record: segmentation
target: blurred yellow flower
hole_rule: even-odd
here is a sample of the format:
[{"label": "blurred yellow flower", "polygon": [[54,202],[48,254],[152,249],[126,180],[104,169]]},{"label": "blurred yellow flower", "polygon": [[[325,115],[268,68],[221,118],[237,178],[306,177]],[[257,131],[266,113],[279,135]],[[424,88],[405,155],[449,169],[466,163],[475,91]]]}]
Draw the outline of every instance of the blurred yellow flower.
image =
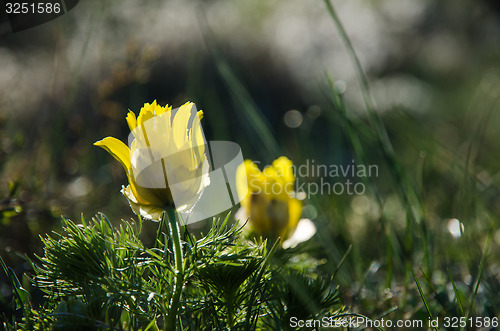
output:
[{"label": "blurred yellow flower", "polygon": [[[189,210],[199,198],[204,188],[209,184],[208,171],[208,163],[206,157],[203,133],[201,129],[200,120],[203,116],[202,110],[192,117],[192,112],[196,109],[193,103],[187,102],[175,111],[169,106],[161,107],[155,100],[152,104],[146,103],[142,108],[138,117],[130,110],[126,118],[131,133],[129,137],[129,144],[130,148],[121,141],[112,137],[107,137],[93,144],[104,149],[122,164],[126,172],[129,184],[120,191],[127,197],[131,207],[135,213],[149,219],[158,220],[165,209],[174,207],[179,211]],[[174,197],[172,187],[176,186]]]},{"label": "blurred yellow flower", "polygon": [[274,161],[271,166],[266,167],[263,171],[260,171],[257,165],[250,160],[246,160],[242,166],[238,169],[238,188],[244,188],[248,187],[248,192],[243,198],[241,202],[242,208],[249,219],[249,223],[255,233],[263,237],[275,239],[280,236],[284,241],[293,234],[301,217],[302,207],[302,202],[295,198],[294,186],[295,176],[293,172],[292,163],[288,158],[282,156]]}]

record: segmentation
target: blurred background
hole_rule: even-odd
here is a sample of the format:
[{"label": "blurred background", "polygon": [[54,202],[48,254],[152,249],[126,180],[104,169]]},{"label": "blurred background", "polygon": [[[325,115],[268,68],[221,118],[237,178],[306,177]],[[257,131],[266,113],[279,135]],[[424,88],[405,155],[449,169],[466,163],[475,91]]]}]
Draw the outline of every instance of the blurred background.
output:
[{"label": "blurred background", "polygon": [[[380,314],[397,304],[403,317],[426,314],[409,269],[410,264],[423,280],[436,310],[451,312],[457,309],[450,274],[469,303],[475,290],[476,314],[484,316],[498,315],[500,282],[498,213],[500,205],[498,192],[500,143],[498,102],[500,89],[500,7],[497,1],[364,0],[332,1],[368,77],[379,115],[394,150],[394,159],[388,158],[364,105],[358,77],[323,1],[308,0],[200,1],[107,1],[85,0],[65,15],[45,24],[18,33],[9,33],[5,22],[1,27],[0,46],[0,255],[19,275],[30,269],[23,255],[42,254],[39,235],[61,228],[61,215],[75,220],[102,212],[116,223],[135,218],[120,190],[127,180],[121,165],[92,143],[110,135],[126,141],[129,131],[125,119],[128,108],[137,114],[144,103],[155,101],[177,107],[189,100],[205,111],[203,126],[207,140],[231,140],[241,145],[244,157],[268,164],[283,154],[299,165],[313,159],[319,164],[348,164],[361,158],[345,128],[350,127],[364,149],[363,162],[379,166],[379,177],[370,179],[370,189],[363,195],[318,195],[305,200],[304,216],[312,219],[322,231],[311,251],[318,261],[317,273],[332,273],[351,243],[353,248],[337,277],[346,305],[365,314]],[[0,312],[10,311],[11,289],[2,274],[0,278]],[[329,81],[345,103],[345,117],[333,102]],[[492,240],[487,255],[483,254],[488,238]],[[482,283],[475,289],[476,279],[482,274]]]}]

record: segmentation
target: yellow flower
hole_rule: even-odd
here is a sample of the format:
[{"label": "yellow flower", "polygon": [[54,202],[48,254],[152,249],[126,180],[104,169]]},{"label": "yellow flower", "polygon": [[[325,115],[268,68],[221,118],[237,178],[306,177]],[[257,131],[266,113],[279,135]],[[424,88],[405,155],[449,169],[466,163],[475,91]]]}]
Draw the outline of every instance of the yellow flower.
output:
[{"label": "yellow flower", "polygon": [[294,186],[295,176],[293,173],[292,162],[287,158],[283,156],[274,161],[271,166],[266,167],[263,171],[260,171],[257,165],[250,160],[246,160],[242,166],[238,169],[238,188],[248,188],[248,192],[244,197],[241,202],[242,207],[245,211],[252,229],[259,235],[265,237],[275,239],[280,236],[284,240],[290,237],[294,232],[300,219],[302,208],[302,202],[295,198]]},{"label": "yellow flower", "polygon": [[133,211],[137,214],[150,219],[158,220],[165,209],[175,207],[179,211],[189,211],[199,198],[204,188],[209,184],[208,171],[208,164],[205,151],[205,142],[201,128],[200,120],[203,116],[202,110],[193,115],[196,108],[194,104],[189,101],[176,110],[172,110],[170,106],[161,107],[155,100],[152,104],[146,103],[140,112],[138,117],[130,110],[127,116],[126,120],[131,131],[129,138],[129,147],[117,138],[107,137],[93,144],[103,148],[122,164],[126,172],[129,184],[120,191],[126,196]]}]

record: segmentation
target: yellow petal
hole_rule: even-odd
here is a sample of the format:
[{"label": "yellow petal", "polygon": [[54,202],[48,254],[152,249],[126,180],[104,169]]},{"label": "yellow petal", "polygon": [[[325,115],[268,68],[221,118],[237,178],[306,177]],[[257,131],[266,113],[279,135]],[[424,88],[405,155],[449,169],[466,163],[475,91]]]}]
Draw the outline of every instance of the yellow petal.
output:
[{"label": "yellow petal", "polygon": [[205,158],[204,156],[205,150],[205,142],[202,131],[200,121],[198,118],[194,118],[189,136],[189,140],[191,151],[190,153],[191,157],[191,168],[189,169],[193,170],[200,167]]},{"label": "yellow petal", "polygon": [[204,113],[203,110],[199,110],[197,113],[200,120],[204,117]]},{"label": "yellow petal", "polygon": [[292,161],[287,158],[288,157],[282,156],[274,161],[273,162],[273,167],[276,171],[279,176],[283,179],[285,183],[289,183],[294,182],[295,178],[293,171]]},{"label": "yellow petal", "polygon": [[132,171],[130,156],[130,150],[124,143],[117,139],[112,137],[107,137],[102,140],[93,144],[104,149],[123,165],[130,185],[128,186],[131,191],[139,202],[144,203],[145,199],[138,193],[136,185]]},{"label": "yellow petal", "polygon": [[286,231],[283,237],[285,239],[291,236],[294,232],[299,222],[300,218],[302,214],[302,202],[299,200],[294,198],[289,200],[288,204],[289,220],[288,225],[286,229]]},{"label": "yellow petal", "polygon": [[247,208],[249,201],[248,202],[251,192],[248,187],[248,179],[246,171],[245,166],[244,164],[240,164],[237,169],[236,174],[236,185],[238,197],[241,202],[241,205],[246,208]]},{"label": "yellow petal", "polygon": [[130,129],[131,133],[137,126],[137,121],[135,113],[129,110],[129,112],[127,115],[126,120]]},{"label": "yellow petal", "polygon": [[143,125],[143,123],[155,116],[154,115],[154,111],[157,104],[156,103],[156,99],[152,104],[146,103],[144,105],[141,109],[141,110],[137,119],[137,125]]},{"label": "yellow petal", "polygon": [[129,171],[131,170],[130,151],[128,147],[121,141],[113,137],[107,137],[103,139],[94,143],[94,145],[98,146],[102,148],[112,155],[115,159],[119,161],[123,166],[128,175]]},{"label": "yellow petal", "polygon": [[275,181],[279,179],[277,174],[276,172],[276,168],[273,166],[267,166],[263,169],[262,173],[268,181]]},{"label": "yellow petal", "polygon": [[162,114],[166,112],[171,110],[171,106],[167,105],[164,107],[159,106],[161,105],[156,105],[154,109],[154,112],[155,116],[161,115]]},{"label": "yellow petal", "polygon": [[252,177],[258,177],[261,173],[258,167],[255,163],[250,160],[245,160],[244,162],[244,166],[247,173],[247,176]]},{"label": "yellow petal", "polygon": [[187,131],[191,114],[191,110],[193,106],[193,103],[187,102],[179,108],[173,120],[172,129],[173,127],[173,137],[177,148],[180,149],[183,147],[187,139]]}]

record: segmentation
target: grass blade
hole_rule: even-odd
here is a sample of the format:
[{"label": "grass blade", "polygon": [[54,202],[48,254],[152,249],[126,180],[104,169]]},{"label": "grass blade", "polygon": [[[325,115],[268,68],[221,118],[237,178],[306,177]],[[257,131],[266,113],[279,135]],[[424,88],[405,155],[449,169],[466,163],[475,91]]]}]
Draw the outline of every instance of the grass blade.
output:
[{"label": "grass blade", "polygon": [[266,152],[271,155],[281,155],[281,149],[270,125],[250,95],[250,94],[239,79],[221,53],[210,30],[205,16],[200,15],[200,22],[204,22],[204,38],[207,46],[211,53],[218,71],[232,97],[233,103],[240,109],[235,114],[242,115],[244,120],[247,121],[254,130],[256,139],[260,139],[266,148]]},{"label": "grass blade", "polygon": [[[468,320],[473,309],[474,304],[480,284],[482,279],[482,275],[484,271],[486,258],[488,253],[492,238],[492,231],[490,231],[486,240],[486,241],[481,258],[478,275],[477,278],[472,298],[471,303],[468,309],[466,316],[466,320]],[[465,331],[465,328],[460,329]]]},{"label": "grass blade", "polygon": [[463,304],[462,304],[460,296],[457,288],[450,272],[449,269],[447,271],[452,284],[457,301],[458,302],[461,314],[461,316],[465,316],[464,313]]},{"label": "grass blade", "polygon": [[[410,266],[414,279],[418,288],[419,292],[424,304],[430,318],[432,321],[433,317],[431,311],[424,294],[417,277],[412,266]],[[433,329],[438,330],[440,330],[436,327]]]}]

